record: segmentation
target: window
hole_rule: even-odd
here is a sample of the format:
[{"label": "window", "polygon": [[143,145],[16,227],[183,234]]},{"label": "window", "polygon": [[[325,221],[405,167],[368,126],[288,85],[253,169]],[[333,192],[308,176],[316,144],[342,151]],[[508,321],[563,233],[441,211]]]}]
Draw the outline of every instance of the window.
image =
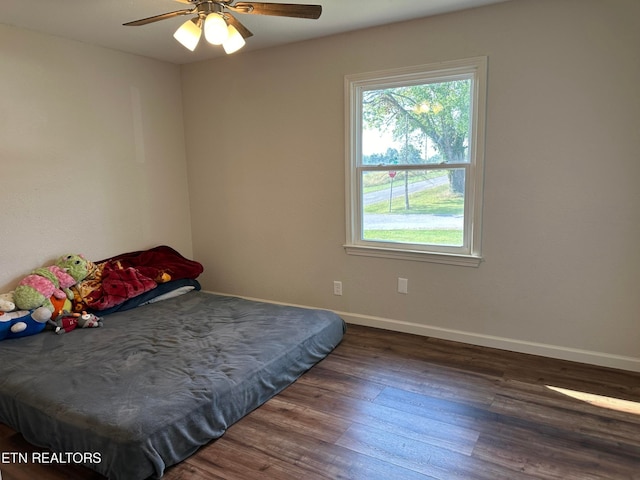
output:
[{"label": "window", "polygon": [[486,56],[471,59],[378,72],[350,75],[345,78],[347,142],[347,239],[345,247],[348,254],[388,257],[475,266],[480,264],[484,125],[486,86]]}]

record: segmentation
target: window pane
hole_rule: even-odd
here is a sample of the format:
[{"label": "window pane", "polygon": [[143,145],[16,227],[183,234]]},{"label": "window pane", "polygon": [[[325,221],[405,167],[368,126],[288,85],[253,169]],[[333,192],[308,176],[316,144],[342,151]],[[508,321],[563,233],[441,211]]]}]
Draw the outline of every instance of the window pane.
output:
[{"label": "window pane", "polygon": [[346,240],[345,249],[348,254],[472,266],[479,266],[481,259],[481,229],[486,101],[487,57],[476,57],[345,76],[345,117],[347,121],[346,150]]},{"label": "window pane", "polygon": [[373,90],[362,91],[362,165],[397,165],[420,164],[463,163],[469,162],[470,115],[471,95],[471,79],[465,79],[442,82]]},{"label": "window pane", "polygon": [[463,245],[465,168],[455,169],[413,170],[396,169],[388,171],[362,171],[362,239],[369,241],[392,242],[459,247]]}]

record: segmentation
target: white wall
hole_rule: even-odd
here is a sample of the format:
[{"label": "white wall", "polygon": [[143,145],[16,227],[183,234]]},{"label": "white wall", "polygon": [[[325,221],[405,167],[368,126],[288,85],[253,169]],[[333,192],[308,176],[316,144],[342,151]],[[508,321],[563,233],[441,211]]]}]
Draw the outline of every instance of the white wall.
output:
[{"label": "white wall", "polygon": [[[208,290],[338,310],[350,321],[559,357],[640,370],[640,257],[637,252],[640,200],[640,120],[639,3],[635,0],[516,0],[506,3],[265,50],[184,66],[182,72],[194,253],[206,268],[201,280]],[[475,268],[349,256],[345,253],[344,158],[344,114],[343,81],[346,74],[478,56],[488,55],[489,67],[483,250],[485,262]],[[396,277],[409,278],[409,295],[396,294]],[[344,296],[332,296],[332,280],[343,280]],[[201,96],[202,88],[211,88],[211,95]]]},{"label": "white wall", "polygon": [[48,264],[58,256],[67,253],[83,253],[92,260],[162,244],[169,244],[188,257],[192,253],[179,66],[0,25],[0,174],[2,181],[0,192],[0,292],[15,288],[16,282],[34,268]]}]

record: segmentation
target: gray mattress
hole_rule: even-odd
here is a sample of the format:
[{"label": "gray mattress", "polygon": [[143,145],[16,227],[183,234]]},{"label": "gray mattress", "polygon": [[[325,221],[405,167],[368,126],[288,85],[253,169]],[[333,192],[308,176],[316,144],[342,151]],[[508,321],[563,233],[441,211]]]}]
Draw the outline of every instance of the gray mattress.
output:
[{"label": "gray mattress", "polygon": [[48,331],[29,337],[0,342],[0,421],[21,432],[27,441],[55,452],[89,452],[94,454],[85,465],[112,479],[138,479],[161,477],[165,468],[190,456],[202,445],[222,435],[229,426],[279,392],[334,349],[344,336],[345,323],[332,312],[276,305],[194,291],[178,297],[106,316],[103,327],[98,329],[77,329],[61,336]]}]

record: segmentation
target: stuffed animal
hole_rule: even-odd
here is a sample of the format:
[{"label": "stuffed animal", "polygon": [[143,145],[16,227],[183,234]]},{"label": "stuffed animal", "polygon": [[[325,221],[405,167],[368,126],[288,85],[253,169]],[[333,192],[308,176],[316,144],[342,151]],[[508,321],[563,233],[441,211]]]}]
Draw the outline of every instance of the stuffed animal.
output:
[{"label": "stuffed animal", "polygon": [[91,313],[84,311],[80,314],[78,313],[68,314],[63,314],[54,321],[50,319],[48,323],[52,325],[56,334],[63,334],[71,331],[78,327],[81,328],[93,328],[102,327],[103,325],[102,319]]},{"label": "stuffed animal", "polygon": [[11,292],[0,294],[0,312],[10,312],[16,309],[14,301],[13,292],[12,290]]},{"label": "stuffed animal", "polygon": [[67,298],[66,297],[62,299],[58,299],[51,295],[50,300],[54,308],[52,318],[53,319],[57,318],[64,314],[68,314],[73,312],[73,306],[72,301]]},{"label": "stuffed animal", "polygon": [[14,293],[14,302],[17,308],[24,310],[31,310],[43,306],[54,312],[55,308],[49,298],[53,296],[57,299],[74,299],[70,288],[89,274],[92,263],[80,255],[71,254],[58,258],[55,265],[36,269],[29,275],[20,281]]},{"label": "stuffed animal", "polygon": [[72,295],[69,289],[71,285],[75,284],[75,280],[61,268],[55,265],[44,268],[39,268],[35,270],[29,275],[20,281],[14,293],[14,298],[16,306],[22,310],[33,310],[43,305],[53,312],[54,308],[49,299],[52,295],[59,299]]},{"label": "stuffed animal", "polygon": [[0,312],[0,340],[3,340],[7,335],[10,329],[13,324],[13,318],[5,312]]},{"label": "stuffed animal", "polygon": [[0,340],[24,337],[37,334],[43,331],[51,317],[51,311],[44,307],[40,307],[32,311],[26,311],[22,310],[11,312],[0,312]]},{"label": "stuffed animal", "polygon": [[92,262],[84,258],[84,256],[79,254],[70,254],[59,257],[55,263],[57,266],[62,268],[75,279],[75,283],[77,283],[92,275],[96,268],[96,265]]}]

